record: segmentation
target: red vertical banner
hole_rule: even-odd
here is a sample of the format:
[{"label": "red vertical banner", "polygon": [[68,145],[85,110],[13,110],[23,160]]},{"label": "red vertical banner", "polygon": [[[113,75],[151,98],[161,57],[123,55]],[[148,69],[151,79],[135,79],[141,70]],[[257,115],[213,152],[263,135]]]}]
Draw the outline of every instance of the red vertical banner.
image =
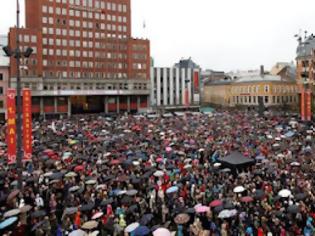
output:
[{"label": "red vertical banner", "polygon": [[305,119],[305,92],[303,88],[301,91],[301,120],[304,121]]},{"label": "red vertical banner", "polygon": [[306,94],[306,119],[307,121],[311,121],[312,116],[311,105],[311,91],[307,91]]},{"label": "red vertical banner", "polygon": [[16,161],[16,104],[15,99],[16,93],[15,89],[7,89],[7,148],[8,164],[14,164]]},{"label": "red vertical banner", "polygon": [[26,161],[31,161],[32,159],[32,114],[31,107],[32,109],[31,98],[31,90],[29,89],[23,89],[23,143],[24,153],[23,160]]},{"label": "red vertical banner", "polygon": [[194,74],[194,93],[199,93],[199,72],[195,71]]},{"label": "red vertical banner", "polygon": [[188,88],[185,88],[185,106],[189,106],[190,102],[189,101],[189,93]]}]

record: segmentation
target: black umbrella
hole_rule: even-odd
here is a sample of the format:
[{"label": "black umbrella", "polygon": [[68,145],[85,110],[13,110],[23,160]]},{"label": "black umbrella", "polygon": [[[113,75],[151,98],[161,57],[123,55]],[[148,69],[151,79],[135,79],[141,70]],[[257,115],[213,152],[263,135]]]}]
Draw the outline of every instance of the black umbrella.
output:
[{"label": "black umbrella", "polygon": [[57,173],[53,173],[53,174],[49,176],[49,179],[55,180],[62,179],[62,178],[64,174],[60,172],[55,172]]},{"label": "black umbrella", "polygon": [[135,212],[138,208],[139,207],[135,204],[131,206],[127,209],[127,213],[131,213]]},{"label": "black umbrella", "polygon": [[195,213],[195,209],[193,208],[188,208],[188,210],[187,208],[185,212],[189,214],[194,214]]},{"label": "black umbrella", "polygon": [[140,221],[139,220],[140,225],[147,225],[149,222],[150,224],[150,222],[153,218],[154,217],[153,214],[147,214],[143,215]]},{"label": "black umbrella", "polygon": [[32,227],[31,231],[34,231],[40,227],[45,223],[44,219],[43,221],[41,221],[37,223]]},{"label": "black umbrella", "polygon": [[223,209],[224,211],[224,207],[221,205],[219,206],[218,206],[214,208],[214,212],[218,213],[222,211]]},{"label": "black umbrella", "polygon": [[93,209],[95,205],[92,201],[91,203],[86,204],[81,206],[80,209],[80,211],[84,212],[85,211],[89,211]]},{"label": "black umbrella", "polygon": [[236,207],[230,202],[225,202],[223,206],[224,209],[233,209]]},{"label": "black umbrella", "polygon": [[108,198],[110,199],[104,200],[102,201],[100,205],[103,206],[105,206],[109,204],[113,203],[113,199],[112,198]]},{"label": "black umbrella", "polygon": [[299,193],[295,195],[294,198],[298,201],[303,200],[307,198],[307,195],[304,193]]},{"label": "black umbrella", "polygon": [[257,189],[254,194],[254,199],[258,200],[263,198],[265,196],[265,192],[263,190],[259,189]]},{"label": "black umbrella", "polygon": [[129,196],[125,196],[121,199],[121,203],[124,204],[128,204],[132,202],[133,200],[134,199]]},{"label": "black umbrella", "polygon": [[287,208],[287,212],[292,214],[296,214],[300,211],[299,206],[295,205],[291,205]]},{"label": "black umbrella", "polygon": [[39,211],[36,211],[30,215],[35,218],[46,216],[46,212],[43,210],[37,210]]}]

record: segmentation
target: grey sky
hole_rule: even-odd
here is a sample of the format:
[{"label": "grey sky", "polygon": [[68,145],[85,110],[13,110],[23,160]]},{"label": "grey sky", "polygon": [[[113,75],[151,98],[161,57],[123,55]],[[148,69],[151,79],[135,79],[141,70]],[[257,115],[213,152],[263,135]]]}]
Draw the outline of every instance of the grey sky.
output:
[{"label": "grey sky", "polygon": [[[195,62],[201,65],[204,69],[208,68],[220,70],[254,69],[263,64],[268,68],[279,61],[290,61],[294,60],[297,43],[293,36],[301,29],[306,29],[310,32],[315,32],[315,26],[313,22],[315,5],[315,1],[307,0],[132,0],[132,14],[133,36],[138,37],[148,37],[151,41],[151,53],[157,66],[170,66],[182,57],[192,57]],[[0,34],[7,33],[7,28],[15,24],[15,0],[1,0],[0,17],[1,15]],[[21,0],[22,12],[24,16],[24,1]],[[147,28],[143,29],[144,20]]]}]

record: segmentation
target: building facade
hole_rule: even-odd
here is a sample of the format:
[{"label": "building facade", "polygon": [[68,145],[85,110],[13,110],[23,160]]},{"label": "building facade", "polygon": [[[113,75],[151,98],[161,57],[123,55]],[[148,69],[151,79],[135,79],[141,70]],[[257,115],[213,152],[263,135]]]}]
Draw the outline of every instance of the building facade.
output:
[{"label": "building facade", "polygon": [[293,109],[297,107],[298,101],[298,87],[295,81],[290,81],[282,80],[280,76],[266,75],[258,75],[252,76],[246,76],[233,80],[220,81],[206,84],[204,89],[205,91],[205,102],[214,105],[228,107],[257,107],[259,104],[259,99],[262,99],[265,107],[283,107],[287,108],[291,107]]},{"label": "building facade", "polygon": [[[6,116],[6,91],[8,86],[9,76],[9,60],[5,55],[3,51],[1,49],[0,56],[0,121],[4,121]],[[1,35],[0,36],[0,45],[7,45],[7,36]]]},{"label": "building facade", "polygon": [[168,67],[151,67],[151,104],[152,108],[163,109],[170,109],[187,108],[198,107],[200,104],[200,70],[188,68],[188,69],[176,67],[166,68]]},{"label": "building facade", "polygon": [[[34,51],[30,58],[22,58],[21,63],[22,87],[32,88],[33,113],[38,114],[80,113],[85,112],[108,112],[137,111],[147,109],[149,103],[150,85],[150,44],[148,40],[131,38],[131,0],[26,0],[25,9],[26,27],[19,30],[21,49],[24,50],[31,46]],[[16,87],[16,65],[15,59],[11,57],[10,66],[11,87]],[[15,48],[16,42],[16,28],[11,28],[9,34],[9,48]]]},{"label": "building facade", "polygon": [[315,106],[314,88],[315,80],[315,38],[314,34],[304,38],[300,37],[298,39],[298,43],[296,61],[296,78],[299,88],[299,95],[300,107],[301,119],[304,120],[306,119],[309,120],[312,118],[312,112],[314,112]]}]

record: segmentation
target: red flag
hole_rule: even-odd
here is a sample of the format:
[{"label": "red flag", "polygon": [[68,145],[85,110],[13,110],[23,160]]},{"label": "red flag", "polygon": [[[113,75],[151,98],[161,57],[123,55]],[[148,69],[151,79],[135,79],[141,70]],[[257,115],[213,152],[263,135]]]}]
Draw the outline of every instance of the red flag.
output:
[{"label": "red flag", "polygon": [[306,119],[307,121],[311,121],[312,116],[311,105],[311,91],[307,91],[305,95],[306,95]]},{"label": "red flag", "polygon": [[26,161],[31,161],[32,159],[32,117],[31,106],[32,108],[31,101],[31,90],[29,89],[23,89],[23,139],[24,155],[23,160]]},{"label": "red flag", "polygon": [[16,162],[16,108],[15,97],[16,93],[15,89],[8,89],[7,92],[7,146],[8,160],[8,164],[12,164]]},{"label": "red flag", "polygon": [[301,120],[304,121],[305,119],[305,93],[304,89],[302,89],[301,94]]}]

